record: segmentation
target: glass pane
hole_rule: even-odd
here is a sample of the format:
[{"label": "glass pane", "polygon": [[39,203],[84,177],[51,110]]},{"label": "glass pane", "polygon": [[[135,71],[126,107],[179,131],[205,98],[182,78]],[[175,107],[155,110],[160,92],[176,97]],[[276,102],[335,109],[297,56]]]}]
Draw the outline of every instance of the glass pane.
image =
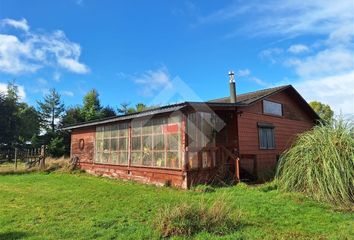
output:
[{"label": "glass pane", "polygon": [[148,135],[150,136],[143,136],[143,151],[150,150],[152,149],[152,135]]},{"label": "glass pane", "polygon": [[102,152],[97,152],[95,162],[101,163],[102,161]]},{"label": "glass pane", "polygon": [[96,149],[98,152],[102,152],[103,150],[103,141],[101,140],[96,140]]},{"label": "glass pane", "polygon": [[127,150],[128,142],[128,138],[120,138],[119,141],[119,151],[126,150]]},{"label": "glass pane", "polygon": [[165,145],[164,142],[164,135],[160,134],[162,135],[157,135],[153,136],[153,149],[156,150],[164,150]]},{"label": "glass pane", "polygon": [[117,152],[113,152],[112,154],[111,152],[111,163],[116,164],[118,163],[118,153]]},{"label": "glass pane", "polygon": [[131,161],[132,165],[141,165],[141,152],[132,152]]},{"label": "glass pane", "polygon": [[144,135],[153,133],[152,132],[152,126],[151,122],[152,120],[147,121],[149,122],[143,122],[144,126],[142,128],[142,134]]},{"label": "glass pane", "polygon": [[141,150],[141,138],[140,136],[138,137],[132,137],[132,150]]},{"label": "glass pane", "polygon": [[103,134],[104,128],[102,127],[97,127],[96,130],[96,139],[102,139],[103,138]]},{"label": "glass pane", "polygon": [[153,133],[156,134],[161,134],[163,130],[163,126],[166,121],[164,118],[157,118],[159,119],[154,119],[153,122]]},{"label": "glass pane", "polygon": [[170,116],[168,119],[168,123],[176,123],[180,122],[181,117],[179,115],[177,116]]},{"label": "glass pane", "polygon": [[149,152],[143,152],[143,165],[146,166],[151,166],[152,164],[152,154],[149,150]]},{"label": "glass pane", "polygon": [[111,134],[110,130],[110,126],[108,125],[106,126],[104,126],[104,138],[110,138]]},{"label": "glass pane", "polygon": [[189,163],[189,166],[191,169],[196,168],[198,168],[198,153],[196,152],[189,152],[188,155],[189,161],[188,159]]},{"label": "glass pane", "polygon": [[118,151],[118,138],[114,138],[112,139],[111,140],[111,151]]},{"label": "glass pane", "polygon": [[168,146],[168,149],[171,150],[178,150],[179,148],[179,143],[178,134],[168,134],[167,136],[168,144],[167,142]]},{"label": "glass pane", "polygon": [[110,139],[104,139],[103,144],[103,150],[106,152],[110,150]]},{"label": "glass pane", "polygon": [[132,125],[132,135],[141,135],[141,122],[136,120],[134,121],[133,121],[131,125]]},{"label": "glass pane", "polygon": [[126,123],[121,123],[123,124],[119,124],[119,135],[120,137],[124,137],[128,136],[128,124]]},{"label": "glass pane", "polygon": [[279,103],[277,103],[269,101],[264,100],[263,103],[263,107],[264,113],[272,114],[275,115],[282,116],[282,105]]},{"label": "glass pane", "polygon": [[165,167],[166,165],[165,157],[165,153],[163,152],[154,152],[153,154],[154,162],[154,166],[161,167]]},{"label": "glass pane", "polygon": [[111,137],[113,138],[118,136],[118,125],[112,125],[111,128]]},{"label": "glass pane", "polygon": [[121,164],[122,164],[126,165],[128,162],[128,152],[120,152],[119,155],[119,159],[118,163]]},{"label": "glass pane", "polygon": [[102,163],[108,163],[109,162],[109,158],[110,154],[108,153],[103,153],[102,158]]},{"label": "glass pane", "polygon": [[179,163],[178,152],[167,152],[167,162],[166,166],[170,168],[179,168]]}]

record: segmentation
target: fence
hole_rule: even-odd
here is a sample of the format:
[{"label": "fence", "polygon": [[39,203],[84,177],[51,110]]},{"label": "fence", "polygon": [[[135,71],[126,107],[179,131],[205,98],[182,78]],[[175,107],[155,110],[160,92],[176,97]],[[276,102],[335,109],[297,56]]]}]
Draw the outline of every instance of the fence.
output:
[{"label": "fence", "polygon": [[37,166],[41,167],[39,168],[44,168],[45,164],[45,151],[46,147],[43,145],[39,148],[30,148],[26,147],[10,149],[6,149],[0,150],[0,166],[5,165],[10,168],[12,164],[15,170],[18,168],[19,163],[24,164],[26,168],[31,168]]}]

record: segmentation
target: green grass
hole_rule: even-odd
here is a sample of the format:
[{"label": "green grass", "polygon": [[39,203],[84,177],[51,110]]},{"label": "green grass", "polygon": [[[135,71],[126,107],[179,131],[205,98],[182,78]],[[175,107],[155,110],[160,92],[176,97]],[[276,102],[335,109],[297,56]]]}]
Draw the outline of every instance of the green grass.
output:
[{"label": "green grass", "polygon": [[340,212],[333,209],[328,205],[317,203],[299,194],[279,193],[273,186],[263,185],[259,187],[250,187],[240,183],[237,187],[216,188],[214,192],[204,193],[151,186],[134,183],[95,177],[84,174],[52,173],[48,174],[39,173],[0,176],[0,239],[161,239],[160,234],[154,226],[155,217],[166,205],[171,207],[181,203],[197,203],[201,201],[212,201],[222,196],[227,196],[233,208],[241,213],[241,226],[224,236],[215,235],[203,231],[190,237],[196,239],[348,239],[354,236],[354,214],[349,212]]}]

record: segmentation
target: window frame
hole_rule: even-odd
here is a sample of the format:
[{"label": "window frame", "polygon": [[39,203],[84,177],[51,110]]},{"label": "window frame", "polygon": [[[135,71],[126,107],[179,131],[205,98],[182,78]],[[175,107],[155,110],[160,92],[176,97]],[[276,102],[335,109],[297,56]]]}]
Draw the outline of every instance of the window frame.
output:
[{"label": "window frame", "polygon": [[[275,132],[275,127],[273,124],[269,123],[257,123],[258,133],[258,141],[259,149],[262,150],[274,150],[276,149]],[[270,145],[268,141],[268,135],[266,135],[266,145],[268,146],[262,146],[262,130],[272,130],[270,131],[272,134],[272,145],[270,148],[269,145]]]},{"label": "window frame", "polygon": [[[284,107],[282,103],[274,101],[267,100],[263,100],[262,103],[262,111],[264,115],[268,115],[278,117],[283,117],[284,115],[284,109],[283,109]],[[278,114],[267,112],[265,110],[265,106],[266,102],[274,104],[276,104],[280,105],[280,111],[281,111],[280,115]]]}]

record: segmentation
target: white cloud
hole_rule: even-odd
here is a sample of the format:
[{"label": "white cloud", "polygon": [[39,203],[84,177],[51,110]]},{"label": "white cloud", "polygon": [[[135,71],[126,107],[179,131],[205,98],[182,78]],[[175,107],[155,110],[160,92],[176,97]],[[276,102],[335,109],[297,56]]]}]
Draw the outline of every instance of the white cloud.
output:
[{"label": "white cloud", "polygon": [[150,96],[157,91],[160,91],[165,88],[171,88],[172,86],[171,80],[170,76],[166,67],[161,67],[161,68],[154,70],[149,70],[135,77],[133,77],[136,84],[140,85],[142,90],[141,92],[143,95]]},{"label": "white cloud", "polygon": [[309,49],[306,45],[300,44],[294,44],[296,45],[292,45],[288,48],[288,52],[290,52],[294,54],[297,54],[307,52],[309,51]]},{"label": "white cloud", "polygon": [[[295,72],[297,76],[293,82],[309,100],[318,100],[326,103],[333,107],[337,113],[352,114],[354,101],[353,91],[354,81],[354,4],[353,0],[324,1],[320,0],[299,1],[287,0],[271,0],[266,2],[259,0],[254,1],[236,1],[232,4],[206,16],[199,18],[198,24],[223,24],[227,21],[234,24],[226,24],[231,27],[229,33],[225,33],[228,37],[243,36],[263,38],[275,37],[278,41],[272,43],[272,47],[260,52],[260,57],[269,61],[289,68]],[[307,37],[308,45],[294,44],[301,36],[301,40]],[[284,47],[286,42],[291,42],[288,47]],[[281,42],[281,47],[276,46]]]},{"label": "white cloud", "polygon": [[61,91],[61,93],[62,95],[71,97],[75,95],[74,94],[72,91],[63,90],[65,91]]},{"label": "white cloud", "polygon": [[[17,86],[18,90],[18,95],[20,100],[23,101],[25,100],[26,96],[26,94],[24,86],[16,84],[15,85]],[[0,81],[0,92],[1,92],[5,94],[7,93],[7,83],[1,83]]]},{"label": "white cloud", "polygon": [[306,100],[311,101],[316,100],[330,105],[336,114],[344,113],[342,114],[354,114],[354,71],[352,71],[347,73],[338,75],[331,75],[323,78],[313,79],[306,79],[299,82],[294,85],[305,98]]},{"label": "white cloud", "polygon": [[61,75],[60,73],[56,71],[56,72],[53,73],[53,79],[58,82],[60,81]]},{"label": "white cloud", "polygon": [[11,19],[4,19],[0,21],[1,24],[4,25],[10,26],[24,31],[26,32],[29,31],[29,26],[26,19],[17,20]]},{"label": "white cloud", "polygon": [[251,73],[252,72],[248,69],[241,69],[236,72],[236,76],[241,77],[246,77],[250,75]]},{"label": "white cloud", "polygon": [[58,30],[51,33],[37,33],[29,30],[29,27],[25,19],[18,21],[10,19],[1,20],[9,25],[25,31],[26,32],[17,36],[0,32],[0,72],[11,74],[31,73],[35,72],[39,69],[48,66],[62,68],[68,71],[81,74],[88,73],[89,69],[85,64],[80,63],[79,59],[81,54],[81,48],[79,44],[71,42],[65,35],[63,31]]}]

